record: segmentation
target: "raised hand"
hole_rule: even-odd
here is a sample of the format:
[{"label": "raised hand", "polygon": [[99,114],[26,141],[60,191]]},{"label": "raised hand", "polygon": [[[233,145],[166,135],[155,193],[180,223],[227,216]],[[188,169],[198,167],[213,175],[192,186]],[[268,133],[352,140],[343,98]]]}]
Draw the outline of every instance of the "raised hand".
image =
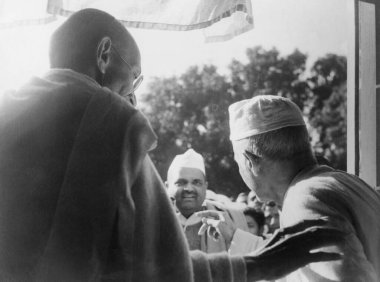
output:
[{"label": "raised hand", "polygon": [[244,257],[247,265],[248,281],[267,280],[274,280],[282,277],[301,267],[313,262],[327,261],[340,259],[341,255],[336,253],[316,252],[311,252],[321,247],[332,245],[338,245],[342,243],[345,233],[337,229],[320,225],[325,222],[322,220],[311,220],[302,222],[293,226],[281,229],[275,232],[272,238],[268,240],[266,244],[252,255]]},{"label": "raised hand", "polygon": [[219,240],[222,235],[228,248],[230,246],[233,236],[237,228],[236,227],[228,213],[219,211],[211,210],[196,212],[196,216],[202,217],[202,225],[197,234],[202,235],[207,231],[208,236],[212,237],[215,240]]}]

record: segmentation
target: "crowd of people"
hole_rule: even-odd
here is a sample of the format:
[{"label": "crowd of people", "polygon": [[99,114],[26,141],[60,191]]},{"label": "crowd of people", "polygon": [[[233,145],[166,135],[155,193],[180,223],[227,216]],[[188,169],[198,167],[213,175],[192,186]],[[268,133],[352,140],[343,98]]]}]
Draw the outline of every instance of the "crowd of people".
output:
[{"label": "crowd of people", "polygon": [[257,226],[258,233],[252,233],[258,235],[269,235],[274,233],[274,231],[280,227],[280,211],[281,207],[275,201],[271,200],[266,201],[265,203],[260,200],[253,191],[249,192],[250,193],[243,192],[238,195],[235,201],[237,203],[241,206],[248,222],[251,222],[251,224]]},{"label": "crowd of people", "polygon": [[208,189],[207,174],[202,156],[191,149],[175,157],[169,169],[164,184],[148,155],[155,147],[157,138],[145,116],[136,107],[135,91],[142,81],[141,56],[137,44],[126,28],[110,14],[94,9],[85,9],[71,15],[52,35],[50,46],[50,70],[42,76],[33,78],[18,90],[5,96],[0,111],[0,281],[146,281],[219,282],[274,280],[286,276],[287,281],[380,281],[380,195],[358,177],[317,163],[310,146],[308,133],[301,111],[288,99],[279,96],[261,95],[232,104],[229,108],[231,143],[241,176],[253,194],[247,195],[247,208],[242,208],[206,198]]}]

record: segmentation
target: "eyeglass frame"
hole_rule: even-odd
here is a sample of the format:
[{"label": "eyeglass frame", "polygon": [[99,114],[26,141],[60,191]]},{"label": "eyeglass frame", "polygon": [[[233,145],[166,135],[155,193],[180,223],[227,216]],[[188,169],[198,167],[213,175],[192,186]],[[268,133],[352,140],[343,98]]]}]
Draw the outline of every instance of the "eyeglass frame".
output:
[{"label": "eyeglass frame", "polygon": [[143,80],[144,76],[141,73],[138,75],[134,72],[130,64],[124,59],[116,48],[112,45],[111,46],[111,47],[122,61],[126,64],[129,69],[133,74],[134,78],[132,91],[127,95],[130,95],[136,91],[141,84]]}]

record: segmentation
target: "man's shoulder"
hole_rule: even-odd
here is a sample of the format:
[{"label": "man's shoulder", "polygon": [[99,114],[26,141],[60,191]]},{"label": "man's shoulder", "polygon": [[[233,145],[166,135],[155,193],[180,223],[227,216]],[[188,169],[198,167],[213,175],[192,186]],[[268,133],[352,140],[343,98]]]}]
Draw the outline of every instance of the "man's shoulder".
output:
[{"label": "man's shoulder", "polygon": [[320,166],[307,171],[300,176],[295,178],[289,186],[288,193],[306,194],[311,193],[317,193],[320,191],[329,190],[333,190],[339,187],[339,178],[345,177],[349,178],[353,176],[345,172],[336,170],[326,166]]},{"label": "man's shoulder", "polygon": [[48,92],[54,92],[59,96],[64,96],[60,99],[72,99],[79,103],[82,102],[99,111],[104,111],[108,115],[112,115],[120,119],[125,119],[145,124],[149,124],[144,115],[117,93],[113,92],[109,88],[103,87],[91,78],[83,74],[67,69],[54,69],[45,74],[44,78],[42,79],[47,81],[46,85]]},{"label": "man's shoulder", "polygon": [[292,225],[297,218],[315,218],[315,216],[326,215],[332,215],[336,216],[336,211],[344,212],[352,199],[347,183],[343,183],[341,178],[345,178],[349,180],[354,176],[344,172],[332,169],[317,168],[303,175],[293,182],[286,193],[283,205],[283,211],[281,216],[282,221]]},{"label": "man's shoulder", "polygon": [[287,193],[288,196],[292,194],[294,195],[298,195],[298,197],[306,196],[311,194],[314,195],[330,193],[336,193],[340,195],[349,193],[349,191],[357,189],[362,189],[366,190],[371,189],[368,184],[358,177],[352,174],[348,173],[344,171],[338,170],[325,166],[318,166],[312,169],[311,169],[299,176],[296,176],[295,178],[289,186]]}]

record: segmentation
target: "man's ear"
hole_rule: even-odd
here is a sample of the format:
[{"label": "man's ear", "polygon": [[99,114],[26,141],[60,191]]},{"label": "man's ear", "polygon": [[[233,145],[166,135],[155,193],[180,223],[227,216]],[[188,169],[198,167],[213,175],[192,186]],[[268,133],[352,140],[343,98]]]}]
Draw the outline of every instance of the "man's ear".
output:
[{"label": "man's ear", "polygon": [[208,187],[208,183],[209,182],[205,181],[205,188],[207,191]]},{"label": "man's ear", "polygon": [[164,183],[167,190],[169,188],[169,184],[168,181],[165,181]]},{"label": "man's ear", "polygon": [[110,61],[110,55],[111,51],[112,43],[111,39],[109,37],[105,37],[99,42],[97,50],[97,64],[99,69],[102,74],[105,74],[107,68],[108,68]]}]

